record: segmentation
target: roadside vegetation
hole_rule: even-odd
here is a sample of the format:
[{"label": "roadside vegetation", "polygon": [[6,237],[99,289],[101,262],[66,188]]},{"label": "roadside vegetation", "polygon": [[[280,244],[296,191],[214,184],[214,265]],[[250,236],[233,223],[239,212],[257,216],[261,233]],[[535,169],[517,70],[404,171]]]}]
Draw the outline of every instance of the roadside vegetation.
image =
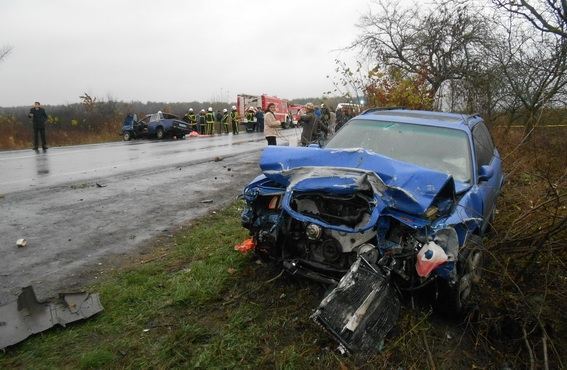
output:
[{"label": "roadside vegetation", "polygon": [[0,368],[169,368],[173,367],[242,368],[503,368],[560,368],[566,365],[567,327],[560,313],[567,311],[566,242],[567,201],[564,143],[564,128],[537,129],[533,140],[522,144],[522,129],[494,128],[493,133],[504,160],[507,176],[504,192],[498,202],[498,213],[493,232],[486,239],[487,250],[481,289],[475,293],[477,305],[465,318],[451,320],[432,312],[427,301],[405,302],[400,320],[386,342],[382,353],[370,356],[359,354],[346,358],[335,351],[336,345],[308,318],[324,293],[324,287],[282,274],[280,270],[255,261],[251,255],[240,255],[232,247],[247,237],[246,232],[240,225],[241,202],[187,226],[167,242],[156,245],[151,254],[116,271],[102,275],[107,277],[88,288],[101,293],[105,311],[90,320],[38,334],[0,354]]}]

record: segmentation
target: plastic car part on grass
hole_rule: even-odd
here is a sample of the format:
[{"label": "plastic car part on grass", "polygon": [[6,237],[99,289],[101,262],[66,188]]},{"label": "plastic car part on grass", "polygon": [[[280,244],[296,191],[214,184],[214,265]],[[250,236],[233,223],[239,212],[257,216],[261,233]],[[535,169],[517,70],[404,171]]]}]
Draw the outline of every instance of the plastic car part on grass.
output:
[{"label": "plastic car part on grass", "polygon": [[64,326],[69,323],[88,318],[103,310],[98,294],[93,294],[82,292],[60,294],[58,300],[51,302],[38,302],[32,286],[24,287],[16,300],[0,306],[0,349],[20,342],[32,335],[46,330],[56,325]]},{"label": "plastic car part on grass", "polygon": [[376,352],[381,350],[386,336],[396,323],[400,312],[400,302],[396,292],[392,287],[390,277],[374,267],[363,258],[359,258],[351,267],[348,273],[344,275],[335,289],[321,301],[318,308],[311,317],[316,322],[326,331],[348,352],[362,351],[367,352]]},{"label": "plastic car part on grass", "polygon": [[239,252],[245,254],[253,250],[256,246],[254,240],[251,238],[244,240],[242,243],[235,245],[234,249]]}]

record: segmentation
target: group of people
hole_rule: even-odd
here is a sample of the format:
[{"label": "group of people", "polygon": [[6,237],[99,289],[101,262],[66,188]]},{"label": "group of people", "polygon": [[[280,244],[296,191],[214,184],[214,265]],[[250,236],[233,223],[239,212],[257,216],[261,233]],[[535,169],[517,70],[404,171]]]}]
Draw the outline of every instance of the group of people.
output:
[{"label": "group of people", "polygon": [[239,134],[239,124],[240,118],[237,111],[236,106],[232,106],[230,113],[227,109],[219,110],[215,113],[212,107],[209,107],[206,112],[205,109],[201,109],[197,115],[191,107],[184,116],[183,120],[188,123],[191,130],[203,135],[215,135],[215,127],[218,123],[218,134],[229,133],[229,128],[231,129],[233,134],[235,135]]},{"label": "group of people", "polygon": [[[298,123],[302,128],[301,138],[299,144],[302,146],[308,146],[311,144],[317,144],[321,146],[334,131],[336,122],[336,114],[324,104],[319,107],[315,107],[313,103],[307,103],[304,107],[304,112],[300,117]],[[278,131],[281,126],[281,122],[275,118],[275,104],[272,103],[268,105],[264,120],[265,130],[265,135],[268,145],[277,145],[277,141]]]},{"label": "group of people", "polygon": [[[353,115],[348,109],[338,109],[336,113],[323,104],[318,107],[311,103],[307,103],[304,108],[304,113],[300,116],[298,124],[303,127],[300,142],[300,146],[307,146],[314,143],[321,145],[329,136],[340,129]],[[230,112],[226,109],[214,111],[212,107],[202,109],[197,115],[191,107],[182,119],[189,124],[191,130],[204,135],[214,135],[218,124],[218,134],[227,133],[231,130],[234,135],[239,134],[240,118],[236,106],[232,106]],[[265,113],[261,108],[255,109],[251,108],[246,111],[246,120],[251,123],[250,132],[264,132],[268,145],[277,145],[277,137],[282,126],[275,114],[276,107],[274,103],[270,103],[267,107]],[[49,118],[39,102],[35,102],[28,115],[33,124],[34,140],[34,150],[38,151],[40,138],[43,150],[47,150],[47,144],[45,134],[45,124]]]}]

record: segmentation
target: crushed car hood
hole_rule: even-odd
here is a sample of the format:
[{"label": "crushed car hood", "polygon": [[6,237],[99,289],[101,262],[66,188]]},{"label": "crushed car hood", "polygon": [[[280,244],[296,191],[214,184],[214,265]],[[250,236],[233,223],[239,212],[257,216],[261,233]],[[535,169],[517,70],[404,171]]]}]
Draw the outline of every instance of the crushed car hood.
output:
[{"label": "crushed car hood", "polygon": [[287,188],[287,193],[294,191],[320,191],[337,194],[343,194],[357,190],[372,190],[384,204],[381,208],[389,207],[415,215],[423,215],[439,195],[453,199],[455,195],[455,185],[451,176],[446,174],[396,160],[362,149],[347,149],[343,150],[311,148],[268,147],[263,152],[260,162],[260,167],[267,178]]}]

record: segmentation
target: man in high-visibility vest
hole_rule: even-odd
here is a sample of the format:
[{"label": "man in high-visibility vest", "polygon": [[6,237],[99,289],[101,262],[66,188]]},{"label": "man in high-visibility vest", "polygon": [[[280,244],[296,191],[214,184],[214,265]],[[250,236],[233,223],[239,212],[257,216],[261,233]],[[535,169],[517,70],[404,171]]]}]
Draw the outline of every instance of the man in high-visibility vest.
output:
[{"label": "man in high-visibility vest", "polygon": [[229,120],[230,114],[229,114],[227,109],[223,109],[223,111],[221,119],[221,134],[223,130],[223,128],[227,135],[229,132]]},{"label": "man in high-visibility vest", "polygon": [[251,107],[247,110],[246,114],[247,124],[247,132],[254,132],[256,127],[255,128],[256,124],[254,121],[255,115],[254,109]]},{"label": "man in high-visibility vest", "polygon": [[210,135],[214,135],[214,131],[215,115],[212,107],[209,107],[207,113],[205,114],[206,126],[206,134]]},{"label": "man in high-visibility vest", "polygon": [[195,131],[197,129],[196,126],[197,121],[196,116],[192,108],[190,108],[187,113],[184,117],[184,121],[186,121],[189,125],[191,131]]},{"label": "man in high-visibility vest", "polygon": [[232,109],[230,115],[232,126],[233,135],[235,135],[239,133],[239,124],[240,118],[237,111],[236,106],[232,106]]},{"label": "man in high-visibility vest", "polygon": [[205,134],[206,129],[206,125],[205,114],[206,114],[204,109],[201,109],[201,110],[198,117],[197,118],[197,129],[200,135]]}]

